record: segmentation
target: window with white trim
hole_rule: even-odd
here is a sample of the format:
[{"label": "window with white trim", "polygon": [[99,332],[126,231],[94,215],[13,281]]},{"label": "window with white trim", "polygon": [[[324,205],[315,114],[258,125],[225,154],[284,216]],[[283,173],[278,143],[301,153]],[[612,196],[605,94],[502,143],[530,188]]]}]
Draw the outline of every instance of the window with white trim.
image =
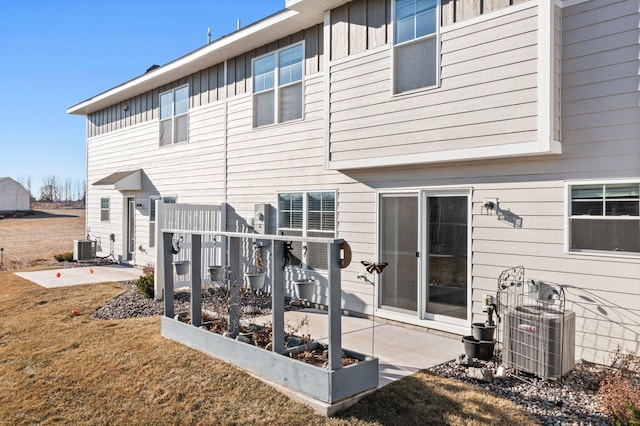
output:
[{"label": "window with white trim", "polygon": [[176,143],[188,141],[188,119],[189,97],[189,86],[185,85],[160,94],[160,145],[170,145]]},{"label": "window with white trim", "polygon": [[253,126],[257,127],[299,119],[303,117],[303,74],[304,52],[303,44],[301,43],[281,49],[253,60]]},{"label": "window with white trim", "polygon": [[[334,238],[336,234],[336,192],[299,192],[297,193],[284,193],[278,194],[278,230],[281,235],[287,235],[307,237],[319,237]],[[310,269],[327,269],[327,253],[326,244],[309,242],[305,243],[294,242],[292,246],[291,254],[293,255],[292,265],[306,267]]]},{"label": "window with white trim", "polygon": [[157,196],[150,196],[150,203],[149,226],[149,246],[154,248],[156,239],[156,200],[162,199],[164,203],[169,204],[167,203],[176,204],[177,196],[168,196],[162,197],[155,195]]},{"label": "window with white trim", "polygon": [[569,251],[584,252],[607,252],[640,254],[640,182],[630,183],[572,184],[568,186],[570,199],[569,214]]},{"label": "window with white trim", "polygon": [[103,222],[109,222],[110,218],[110,198],[106,197],[105,198],[101,198],[100,219]]},{"label": "window with white trim", "polygon": [[437,85],[438,79],[438,54],[439,50],[438,43],[438,0],[395,0],[394,13],[394,93],[400,93]]}]

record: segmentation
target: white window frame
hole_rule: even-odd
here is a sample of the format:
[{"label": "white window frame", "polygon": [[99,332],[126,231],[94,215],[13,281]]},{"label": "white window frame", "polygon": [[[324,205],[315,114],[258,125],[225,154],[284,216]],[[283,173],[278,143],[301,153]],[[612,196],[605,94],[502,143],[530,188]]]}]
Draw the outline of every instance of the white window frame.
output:
[{"label": "white window frame", "polygon": [[[572,243],[571,228],[572,220],[621,220],[640,221],[640,216],[607,216],[603,210],[603,216],[589,215],[572,215],[572,188],[576,186],[601,185],[640,184],[640,178],[635,179],[613,180],[565,181],[565,226],[564,239],[565,253],[572,255],[579,255],[622,258],[640,258],[640,252],[620,251],[611,251],[587,249],[572,249]],[[603,194],[603,202],[607,200]]]},{"label": "white window frame", "polygon": [[[101,197],[100,200],[100,221],[103,222],[110,222],[110,197]],[[102,203],[106,200],[106,201],[107,206],[105,208]],[[105,212],[106,214],[106,219],[105,216]]]},{"label": "white window frame", "polygon": [[155,201],[161,199],[162,199],[164,203],[171,203],[175,204],[177,201],[177,196],[175,195],[163,196],[157,195],[153,195],[149,197],[150,206],[149,211],[149,247],[155,247],[156,227],[156,223],[157,213],[155,210]]},{"label": "white window frame", "polygon": [[[393,0],[391,11],[392,17],[391,21],[392,25],[392,37],[393,37],[391,61],[391,83],[393,96],[409,94],[421,91],[434,89],[440,87],[441,79],[441,27],[440,23],[441,19],[441,0],[436,0],[436,7],[435,32],[433,33],[418,37],[405,41],[396,43],[396,4],[397,0]],[[397,77],[396,73],[397,59],[397,54],[396,49],[409,45],[419,43],[427,40],[431,38],[435,38],[436,47],[435,70],[435,83],[432,85],[421,87],[399,92],[397,88]]]},{"label": "white window frame", "polygon": [[[309,237],[309,233],[317,232],[326,233],[326,238],[337,238],[338,200],[338,192],[335,190],[311,190],[307,191],[286,191],[278,192],[276,201],[277,211],[277,228],[278,232],[283,231],[301,232],[302,238]],[[329,194],[333,194],[334,204],[334,208],[333,212],[334,218],[332,230],[327,230],[309,229],[309,194],[317,194],[315,193]],[[282,226],[280,219],[280,196],[285,195],[292,195],[290,194],[301,195],[302,197],[302,228],[292,228]],[[303,266],[308,265],[309,253],[303,251],[302,258]],[[324,269],[314,268],[314,270],[326,270]]]},{"label": "white window frame", "polygon": [[[189,113],[190,95],[189,84],[185,84],[163,92],[158,95],[158,105],[159,110],[158,114],[159,118],[159,146],[169,146],[180,143],[188,143],[189,139]],[[185,88],[187,89],[187,108],[186,112],[177,114],[175,112],[175,108],[176,104],[175,99],[175,92]],[[170,117],[163,119],[161,118],[162,106],[162,96],[170,93],[173,95],[171,105],[171,113]],[[176,121],[182,117],[186,117],[186,139],[178,141],[176,135]],[[162,144],[161,134],[163,122],[171,121],[171,143]]]},{"label": "white window frame", "polygon": [[[253,128],[261,128],[278,124],[299,121],[304,119],[305,113],[305,47],[304,40],[270,52],[252,59],[252,103],[252,124]],[[302,57],[301,66],[302,72],[301,79],[281,85],[279,84],[280,76],[280,70],[279,59],[280,55],[283,51],[297,47],[302,46]],[[297,84],[301,84],[301,113],[300,117],[284,121],[280,115],[280,98],[282,90]],[[273,55],[275,59],[274,74],[273,88],[256,91],[255,66],[255,62]],[[274,91],[274,119],[273,123],[258,125],[257,120],[257,115],[255,106],[256,102],[256,95],[266,93],[269,91]]]}]

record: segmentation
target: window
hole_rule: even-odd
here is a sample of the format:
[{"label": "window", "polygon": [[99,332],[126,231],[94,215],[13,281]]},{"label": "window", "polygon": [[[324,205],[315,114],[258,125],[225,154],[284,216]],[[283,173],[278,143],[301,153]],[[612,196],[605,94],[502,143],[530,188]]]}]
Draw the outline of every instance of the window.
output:
[{"label": "window", "polygon": [[160,145],[170,145],[176,143],[188,141],[188,115],[189,93],[189,86],[187,85],[160,94]]},{"label": "window", "polygon": [[162,199],[164,203],[168,203],[175,204],[177,196],[168,196],[164,197],[156,196],[151,196],[150,199],[149,229],[149,246],[154,248],[156,237],[156,200]]},{"label": "window", "polygon": [[108,198],[101,198],[100,220],[104,222],[109,222],[110,218],[110,199]]},{"label": "window", "polygon": [[253,61],[253,113],[254,127],[258,127],[271,124],[284,122],[302,118],[303,112],[303,87],[302,83],[303,71],[303,61],[304,55],[303,44],[298,44],[258,58]]},{"label": "window", "polygon": [[569,235],[570,251],[586,252],[591,251],[600,251],[634,253],[640,253],[640,182],[630,183],[591,184],[569,185],[570,206],[569,213]]},{"label": "window", "polygon": [[[287,193],[278,195],[278,231],[284,235],[290,235],[308,237],[324,237],[331,238],[335,237],[336,222],[336,192],[308,192],[306,193]],[[293,265],[305,265],[311,269],[327,269],[327,256],[326,243],[292,243]]]},{"label": "window", "polygon": [[394,93],[400,93],[436,85],[438,80],[438,19],[437,12],[438,0],[395,0],[394,37]]}]

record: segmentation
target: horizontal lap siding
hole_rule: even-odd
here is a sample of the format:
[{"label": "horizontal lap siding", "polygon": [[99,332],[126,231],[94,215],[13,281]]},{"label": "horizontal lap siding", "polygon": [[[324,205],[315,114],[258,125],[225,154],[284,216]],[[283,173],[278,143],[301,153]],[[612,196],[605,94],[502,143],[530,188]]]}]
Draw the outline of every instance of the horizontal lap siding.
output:
[{"label": "horizontal lap siding", "polygon": [[[89,214],[87,223],[91,230],[91,234],[101,239],[103,252],[109,250],[108,235],[114,232],[116,236],[116,253],[122,253],[122,242],[124,234],[124,198],[128,195],[136,197],[136,201],[142,201],[144,207],[136,209],[136,247],[142,246],[142,250],[137,250],[136,263],[143,264],[153,261],[153,249],[149,247],[149,195],[177,196],[180,203],[221,203],[224,197],[223,184],[224,175],[223,148],[223,105],[219,103],[191,110],[189,115],[190,131],[190,142],[159,147],[159,125],[157,121],[143,124],[88,139],[88,186],[87,201]],[[120,193],[122,192],[91,184],[115,171],[143,169],[142,186],[141,191]],[[107,224],[100,222],[100,197],[109,197],[111,201],[111,221]]]},{"label": "horizontal lap siding", "polygon": [[[246,219],[252,217],[255,203],[267,203],[272,207],[271,212],[275,213],[277,206],[276,194],[280,192],[313,191],[321,190],[338,191],[338,221],[339,237],[348,240],[353,250],[354,262],[352,266],[342,271],[343,287],[343,303],[345,308],[372,313],[372,289],[355,278],[361,272],[355,259],[371,258],[368,253],[374,252],[375,218],[375,197],[372,190],[344,175],[324,169],[323,124],[323,107],[324,73],[306,77],[305,86],[305,120],[259,128],[252,128],[251,113],[251,96],[238,97],[229,102],[228,109],[229,118],[228,139],[228,202],[231,209],[227,224],[230,230],[246,230]],[[278,219],[273,214],[269,221],[269,229],[274,230]],[[368,300],[367,307],[362,300]]]},{"label": "horizontal lap siding", "polygon": [[537,20],[535,7],[511,15],[503,16],[442,34],[442,82],[440,88],[399,96],[391,96],[391,49],[381,49],[333,65],[331,69],[331,161],[379,158],[395,155],[436,152],[446,150],[536,141],[537,112],[536,91]]}]

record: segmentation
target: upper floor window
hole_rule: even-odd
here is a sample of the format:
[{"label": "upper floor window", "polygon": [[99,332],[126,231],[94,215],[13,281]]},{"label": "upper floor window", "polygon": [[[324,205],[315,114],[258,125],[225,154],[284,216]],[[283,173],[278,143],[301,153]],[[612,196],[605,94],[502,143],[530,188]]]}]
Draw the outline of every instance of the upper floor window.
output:
[{"label": "upper floor window", "polygon": [[302,83],[304,51],[301,43],[274,52],[256,59],[253,62],[253,123],[255,127],[284,122],[302,118],[303,112],[303,87]]},{"label": "upper floor window", "polygon": [[[336,192],[301,192],[299,193],[284,193],[278,195],[278,231],[284,235],[290,235],[306,237],[324,237],[331,238],[335,237],[336,222]],[[326,244],[310,242],[299,243],[297,242],[292,244],[291,254],[297,259],[296,263],[312,269],[327,269],[327,253]]]},{"label": "upper floor window", "polygon": [[438,0],[396,0],[394,11],[394,93],[400,93],[436,85],[438,80],[438,13]]},{"label": "upper floor window", "polygon": [[617,183],[605,184],[569,185],[570,202],[569,219],[569,242],[571,251],[599,251],[640,253],[640,182],[632,183]]},{"label": "upper floor window", "polygon": [[107,196],[107,198],[101,198],[100,220],[104,222],[109,222],[110,218],[110,200]]},{"label": "upper floor window", "polygon": [[185,85],[160,94],[160,145],[169,145],[175,143],[188,141],[188,117],[189,95],[189,86]]}]

